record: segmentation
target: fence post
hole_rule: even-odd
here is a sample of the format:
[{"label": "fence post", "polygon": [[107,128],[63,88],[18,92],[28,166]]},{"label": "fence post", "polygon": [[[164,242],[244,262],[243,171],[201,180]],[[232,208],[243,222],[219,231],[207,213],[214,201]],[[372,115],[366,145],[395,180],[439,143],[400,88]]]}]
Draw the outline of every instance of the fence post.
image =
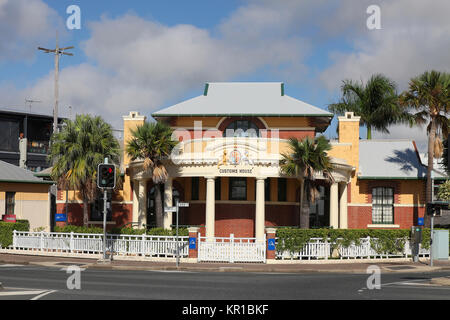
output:
[{"label": "fence post", "polygon": [[234,263],[234,234],[230,234],[230,261],[228,262],[233,263]]},{"label": "fence post", "polygon": [[267,236],[267,243],[265,243],[266,250],[265,251],[265,259],[269,259],[272,260],[276,259],[276,247],[274,246],[275,242],[276,234],[276,229],[274,228],[266,228],[266,233],[264,236],[264,242],[266,242],[266,234]]},{"label": "fence post", "polygon": [[325,240],[325,260],[328,260],[329,258],[330,248],[328,240],[328,238],[326,235]]},{"label": "fence post", "polygon": [[142,236],[141,247],[141,251],[140,249],[141,256],[145,256],[145,249],[146,235],[144,234],[140,235]]},{"label": "fence post", "polygon": [[16,250],[17,242],[17,233],[16,235],[17,231],[15,230],[13,230],[13,250]]},{"label": "fence post", "polygon": [[71,253],[73,253],[74,247],[74,235],[73,230],[70,234],[70,238],[69,249]]},{"label": "fence post", "polygon": [[200,245],[199,240],[199,231],[198,233],[199,228],[197,227],[189,227],[188,229],[189,235],[188,242],[189,240],[188,253],[188,257],[191,258],[198,258],[198,246]]},{"label": "fence post", "polygon": [[40,250],[42,253],[43,249],[43,231],[41,231],[40,234]]}]

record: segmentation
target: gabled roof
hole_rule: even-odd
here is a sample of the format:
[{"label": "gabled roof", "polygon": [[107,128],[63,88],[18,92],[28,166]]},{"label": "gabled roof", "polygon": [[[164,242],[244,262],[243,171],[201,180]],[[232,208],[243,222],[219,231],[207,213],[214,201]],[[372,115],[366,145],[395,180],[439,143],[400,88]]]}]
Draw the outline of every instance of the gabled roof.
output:
[{"label": "gabled roof", "polygon": [[359,147],[359,179],[425,179],[427,172],[426,167],[421,163],[419,155],[413,140],[378,140],[360,140]]},{"label": "gabled roof", "polygon": [[156,118],[160,117],[183,116],[297,116],[328,117],[332,118],[333,114],[284,94],[284,84],[280,82],[226,82],[222,83],[206,83],[203,95],[182,102],[153,113],[152,116]]},{"label": "gabled roof", "polygon": [[21,183],[47,184],[53,184],[53,182],[43,180],[36,177],[32,172],[0,160],[0,182]]}]

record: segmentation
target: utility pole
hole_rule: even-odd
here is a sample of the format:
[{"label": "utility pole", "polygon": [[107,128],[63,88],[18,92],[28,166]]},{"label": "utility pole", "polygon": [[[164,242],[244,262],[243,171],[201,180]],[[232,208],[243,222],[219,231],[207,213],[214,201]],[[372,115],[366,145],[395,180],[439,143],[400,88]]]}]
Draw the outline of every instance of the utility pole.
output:
[{"label": "utility pole", "polygon": [[53,133],[59,132],[58,131],[58,91],[59,63],[59,59],[60,55],[66,55],[73,56],[73,54],[68,52],[65,52],[65,50],[72,49],[75,47],[73,46],[66,47],[62,48],[59,48],[58,37],[58,32],[56,35],[56,48],[54,49],[48,49],[40,47],[38,47],[38,50],[41,50],[47,53],[54,53],[55,55],[55,83],[54,87],[55,103],[53,113],[54,122],[53,125]]}]

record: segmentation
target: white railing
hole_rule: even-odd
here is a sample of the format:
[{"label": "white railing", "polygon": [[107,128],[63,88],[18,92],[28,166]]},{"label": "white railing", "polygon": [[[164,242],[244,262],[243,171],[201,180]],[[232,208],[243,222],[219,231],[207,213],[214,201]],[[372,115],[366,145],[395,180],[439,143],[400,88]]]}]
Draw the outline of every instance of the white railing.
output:
[{"label": "white railing", "polygon": [[237,262],[266,262],[266,242],[265,235],[263,239],[249,238],[235,238],[232,233],[229,237],[216,237],[212,238],[202,237],[199,235],[198,240],[198,261],[209,262],[228,262],[232,263]]},{"label": "white railing", "polygon": [[[9,248],[14,250],[33,251],[60,253],[85,254],[99,254],[103,253],[103,234],[66,233],[28,232],[13,231],[13,244]],[[188,236],[179,236],[177,241],[175,236],[128,235],[123,235],[107,234],[106,239],[106,251],[115,255],[131,256],[176,257],[178,243],[180,257],[188,257]]]},{"label": "white railing", "polygon": [[[331,258],[350,259],[364,258],[369,259],[378,259],[400,257],[406,257],[411,256],[411,248],[409,240],[405,240],[405,244],[402,252],[394,253],[387,253],[375,251],[377,240],[376,238],[366,237],[368,238],[361,238],[358,244],[353,243],[346,247],[330,241],[330,239],[316,238],[311,238],[310,241],[305,244],[301,250],[297,251],[281,250],[278,242],[278,238],[276,238],[277,242],[276,258],[284,260],[305,259],[309,260],[314,259],[327,259]],[[419,252],[419,256],[429,256],[429,250],[427,249],[420,248]]]}]

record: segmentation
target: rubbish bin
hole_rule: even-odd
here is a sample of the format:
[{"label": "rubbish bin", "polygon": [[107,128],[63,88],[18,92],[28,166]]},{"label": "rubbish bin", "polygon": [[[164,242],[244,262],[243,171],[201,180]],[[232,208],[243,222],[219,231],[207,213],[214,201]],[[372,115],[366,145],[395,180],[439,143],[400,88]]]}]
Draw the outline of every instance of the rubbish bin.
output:
[{"label": "rubbish bin", "polygon": [[449,256],[449,230],[433,230],[433,234],[432,249],[433,260],[448,260]]}]

